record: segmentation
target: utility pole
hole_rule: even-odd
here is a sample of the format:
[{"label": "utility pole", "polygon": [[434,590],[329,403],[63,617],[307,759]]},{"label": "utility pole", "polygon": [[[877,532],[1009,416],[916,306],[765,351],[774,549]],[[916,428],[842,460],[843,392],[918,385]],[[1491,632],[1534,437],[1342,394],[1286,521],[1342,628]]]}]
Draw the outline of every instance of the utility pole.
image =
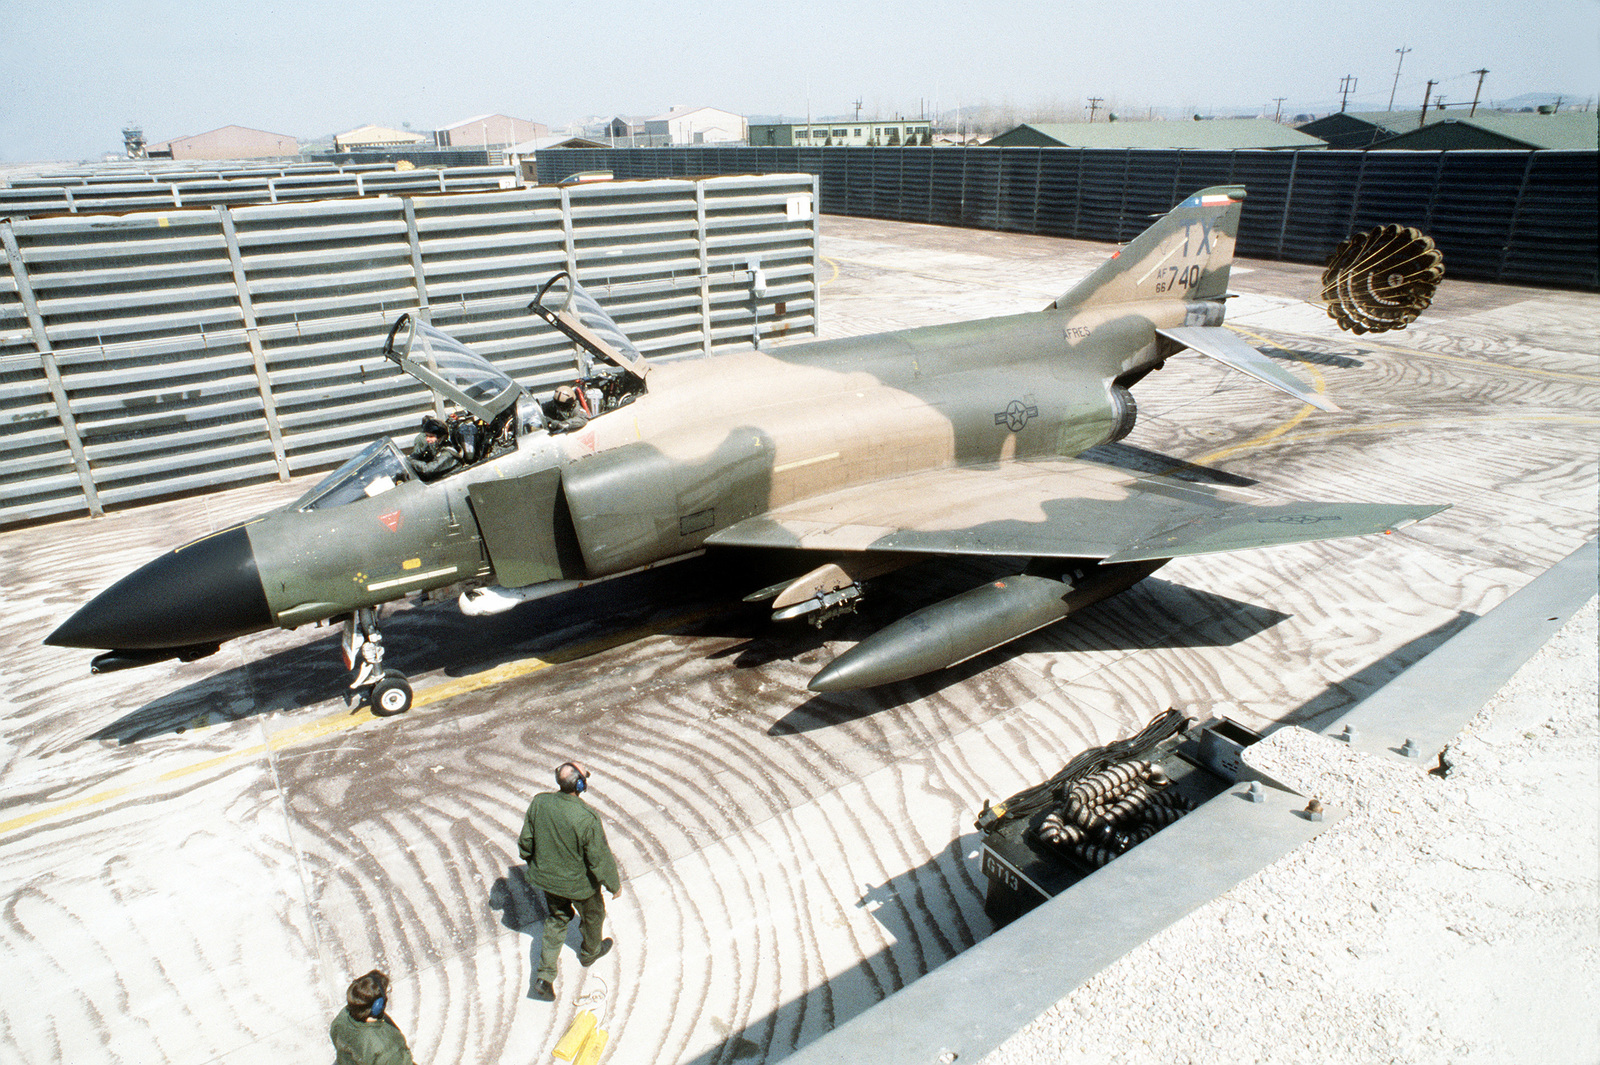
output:
[{"label": "utility pole", "polygon": [[1403,65],[1404,55],[1410,51],[1408,47],[1403,46],[1395,51],[1399,54],[1394,82],[1391,91],[1391,98],[1389,102],[1388,111],[1392,111],[1402,65]]},{"label": "utility pole", "polygon": [[1342,96],[1341,109],[1341,113],[1345,113],[1347,106],[1348,96],[1355,91],[1358,78],[1346,75],[1341,80],[1340,91]]},{"label": "utility pole", "polygon": [[1090,115],[1089,122],[1093,123],[1095,114],[1099,106],[1105,99],[1096,97],[1089,98],[1090,110]]},{"label": "utility pole", "polygon": [[1277,105],[1274,122],[1278,122],[1281,120],[1282,108],[1282,103],[1285,102],[1286,98],[1279,97],[1281,98],[1274,98],[1275,102]]},{"label": "utility pole", "polygon": [[1469,114],[1469,118],[1475,116],[1476,108],[1478,104],[1484,78],[1489,71],[1486,69],[1480,69],[1472,72],[1478,74],[1478,81],[1474,96],[1473,102]]},{"label": "utility pole", "polygon": [[858,124],[860,120],[860,114],[862,109],[863,103],[862,99],[859,96],[853,103],[855,110],[855,120]]},{"label": "utility pole", "polygon": [[1425,125],[1428,108],[1433,86],[1438,83],[1430,78],[1426,85],[1422,107],[1419,117],[1419,128]]}]

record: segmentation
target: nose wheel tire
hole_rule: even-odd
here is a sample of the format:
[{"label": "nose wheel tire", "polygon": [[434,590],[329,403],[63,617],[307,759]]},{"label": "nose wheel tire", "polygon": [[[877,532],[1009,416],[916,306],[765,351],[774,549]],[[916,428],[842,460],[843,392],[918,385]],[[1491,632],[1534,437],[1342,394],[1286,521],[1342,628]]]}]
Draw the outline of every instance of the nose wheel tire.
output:
[{"label": "nose wheel tire", "polygon": [[370,702],[372,712],[378,716],[387,717],[402,714],[410,709],[413,699],[412,689],[406,678],[398,674],[390,673],[374,685],[371,691]]}]

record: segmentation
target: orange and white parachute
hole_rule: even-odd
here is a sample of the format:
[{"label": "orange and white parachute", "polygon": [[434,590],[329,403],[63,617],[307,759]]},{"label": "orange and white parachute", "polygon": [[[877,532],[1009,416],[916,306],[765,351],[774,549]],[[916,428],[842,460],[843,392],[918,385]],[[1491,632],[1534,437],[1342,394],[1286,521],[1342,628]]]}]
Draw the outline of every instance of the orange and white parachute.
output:
[{"label": "orange and white parachute", "polygon": [[1338,246],[1326,264],[1322,280],[1322,299],[1328,303],[1328,314],[1344,329],[1359,334],[1405,328],[1427,308],[1444,274],[1443,256],[1432,239],[1413,227],[1391,224],[1349,238]]}]

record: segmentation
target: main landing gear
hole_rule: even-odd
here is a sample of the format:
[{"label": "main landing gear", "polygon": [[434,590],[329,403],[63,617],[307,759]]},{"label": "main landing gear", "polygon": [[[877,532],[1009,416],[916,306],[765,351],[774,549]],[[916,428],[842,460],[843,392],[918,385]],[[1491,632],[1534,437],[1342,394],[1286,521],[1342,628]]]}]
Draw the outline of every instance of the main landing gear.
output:
[{"label": "main landing gear", "polygon": [[375,715],[387,717],[404,713],[411,707],[413,699],[411,686],[404,674],[383,668],[384,647],[378,625],[377,611],[372,608],[361,608],[349,615],[343,623],[342,646],[346,668],[354,674],[350,687],[354,691],[364,693]]}]

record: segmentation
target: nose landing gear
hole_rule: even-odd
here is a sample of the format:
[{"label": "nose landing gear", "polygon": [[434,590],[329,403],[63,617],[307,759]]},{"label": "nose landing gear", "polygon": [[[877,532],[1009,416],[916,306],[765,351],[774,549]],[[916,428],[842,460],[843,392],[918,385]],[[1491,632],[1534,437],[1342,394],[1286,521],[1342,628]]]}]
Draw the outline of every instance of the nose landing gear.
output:
[{"label": "nose landing gear", "polygon": [[383,668],[384,647],[378,625],[377,611],[372,608],[361,608],[348,615],[343,624],[342,648],[346,667],[353,675],[350,687],[355,692],[364,693],[375,715],[387,717],[404,713],[411,707],[413,698],[411,686],[404,674]]}]

